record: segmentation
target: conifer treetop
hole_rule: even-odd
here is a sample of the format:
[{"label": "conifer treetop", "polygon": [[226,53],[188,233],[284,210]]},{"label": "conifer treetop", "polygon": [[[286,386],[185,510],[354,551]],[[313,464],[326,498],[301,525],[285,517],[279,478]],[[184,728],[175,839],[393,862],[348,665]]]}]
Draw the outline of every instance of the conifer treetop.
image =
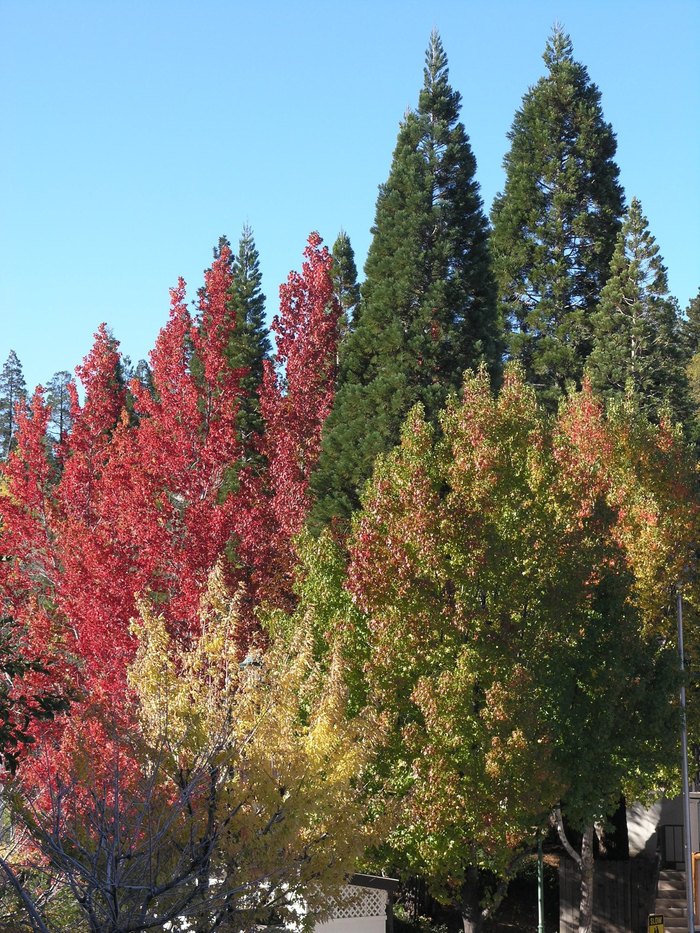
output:
[{"label": "conifer treetop", "polygon": [[[353,250],[350,239],[345,230],[341,229],[333,245],[331,252],[333,259],[333,264],[331,272],[334,288],[334,293],[343,313],[347,318],[351,318],[358,303],[360,290],[357,281],[357,270]],[[347,319],[342,326],[345,330],[351,323]]]},{"label": "conifer treetop", "polygon": [[335,406],[324,429],[323,449],[312,485],[319,501],[314,511],[315,519],[346,518],[358,503],[359,491],[370,476],[375,456],[390,449],[398,440],[401,423],[415,402],[423,403],[430,419],[434,418],[451,390],[458,390],[464,370],[484,362],[494,374],[499,370],[502,346],[488,246],[488,226],[475,176],[476,162],[463,124],[459,121],[460,95],[449,85],[447,59],[438,33],[433,30],[425,57],[424,78],[417,109],[408,113],[401,124],[387,182],[380,186],[358,313],[339,353],[339,383]]},{"label": "conifer treetop", "polygon": [[553,27],[552,32],[548,40],[542,57],[546,65],[550,71],[563,62],[573,63],[573,45],[569,34],[565,32],[561,24],[557,22]]},{"label": "conifer treetop", "polygon": [[602,291],[599,305],[592,317],[594,344],[587,368],[594,388],[608,396],[634,391],[639,395],[640,405],[654,420],[659,418],[668,406],[676,419],[685,420],[689,413],[688,387],[685,372],[686,356],[682,342],[680,317],[677,302],[668,292],[667,273],[657,244],[650,230],[638,198],[633,198],[618,236],[610,268],[610,276]]},{"label": "conifer treetop", "polygon": [[614,132],[602,113],[600,91],[590,79],[586,67],[574,60],[571,39],[557,24],[549,38],[543,57],[548,70],[524,95],[509,132],[510,148],[504,158],[506,184],[493,203],[491,244],[501,312],[509,330],[509,356],[522,362],[529,382],[537,387],[541,399],[554,411],[568,383],[580,384],[584,365],[592,349],[591,320],[607,278],[624,207],[624,194],[619,182],[619,169],[614,160],[617,145]]},{"label": "conifer treetop", "polygon": [[418,113],[422,115],[429,115],[438,120],[452,121],[457,118],[461,104],[461,94],[450,86],[448,62],[441,38],[437,30],[433,29],[425,55],[424,78],[424,84],[419,96]]},{"label": "conifer treetop", "polygon": [[13,445],[17,427],[16,410],[18,404],[26,399],[26,387],[21,363],[15,351],[11,350],[5,363],[0,371],[0,458],[6,459]]}]

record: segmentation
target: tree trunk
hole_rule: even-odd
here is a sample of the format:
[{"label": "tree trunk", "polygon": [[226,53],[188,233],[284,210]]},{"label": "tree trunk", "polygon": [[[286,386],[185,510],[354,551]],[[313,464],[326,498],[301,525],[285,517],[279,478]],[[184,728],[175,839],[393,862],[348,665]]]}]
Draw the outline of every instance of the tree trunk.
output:
[{"label": "tree trunk", "polygon": [[628,833],[626,801],[624,795],[619,798],[618,806],[614,814],[609,817],[609,821],[614,828],[607,841],[607,858],[614,860],[625,860],[629,859],[629,838]]},{"label": "tree trunk", "polygon": [[461,893],[461,911],[464,933],[481,933],[483,918],[480,902],[480,882],[478,869],[472,866],[466,871]]},{"label": "tree trunk", "polygon": [[464,933],[481,933],[483,925],[483,920],[481,911],[477,904],[476,910],[472,911],[467,907],[463,907],[462,912],[462,918]]},{"label": "tree trunk", "polygon": [[592,929],[594,898],[594,861],[593,844],[594,826],[590,825],[585,828],[582,839],[581,850],[581,891],[579,933],[591,933]]}]

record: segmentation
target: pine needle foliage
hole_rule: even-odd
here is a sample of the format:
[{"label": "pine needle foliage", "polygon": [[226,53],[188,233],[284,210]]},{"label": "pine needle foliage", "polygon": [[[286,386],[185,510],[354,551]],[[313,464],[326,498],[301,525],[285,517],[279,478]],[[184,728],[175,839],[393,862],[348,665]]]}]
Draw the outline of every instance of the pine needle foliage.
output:
[{"label": "pine needle foliage", "polygon": [[624,207],[618,167],[615,162],[616,140],[611,125],[604,120],[599,89],[590,80],[586,67],[574,60],[571,39],[559,26],[554,27],[543,56],[548,73],[526,92],[509,133],[510,148],[504,159],[506,178],[504,191],[496,197],[492,212],[492,245],[501,314],[509,330],[508,355],[522,364],[528,380],[553,412],[568,381],[580,384],[584,364],[592,348],[591,317],[609,274],[609,266]]},{"label": "pine needle foliage", "polygon": [[326,427],[320,464],[312,484],[319,500],[313,521],[321,525],[336,515],[346,520],[359,501],[359,491],[369,477],[375,457],[391,448],[398,440],[403,419],[414,404],[422,402],[430,418],[435,417],[450,390],[458,388],[464,370],[484,362],[496,373],[501,355],[487,240],[487,223],[475,177],[476,163],[465,128],[459,120],[461,97],[450,85],[447,60],[439,34],[433,31],[426,54],[423,83],[417,110],[408,112],[401,124],[388,180],[380,187],[360,303],[350,334],[341,346],[337,400]]},{"label": "pine needle foliage", "polygon": [[6,459],[14,446],[17,427],[17,405],[26,405],[26,386],[21,363],[15,351],[11,350],[0,372],[0,458]]},{"label": "pine needle foliage", "polygon": [[608,281],[603,289],[599,306],[592,318],[594,339],[594,347],[588,362],[588,370],[593,388],[608,398],[630,391],[637,393],[642,407],[649,416],[658,419],[667,407],[678,421],[688,421],[690,406],[678,304],[669,294],[666,270],[639,201],[635,198],[631,203],[618,237]]}]

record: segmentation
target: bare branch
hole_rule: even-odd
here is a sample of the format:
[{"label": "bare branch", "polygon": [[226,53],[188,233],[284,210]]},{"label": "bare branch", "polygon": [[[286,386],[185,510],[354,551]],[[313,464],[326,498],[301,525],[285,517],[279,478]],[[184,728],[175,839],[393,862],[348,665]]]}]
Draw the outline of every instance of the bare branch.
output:
[{"label": "bare branch", "polygon": [[5,859],[0,856],[0,866],[20,898],[29,916],[34,930],[38,933],[51,933],[50,929],[44,922],[39,914],[33,901],[9,864]]}]

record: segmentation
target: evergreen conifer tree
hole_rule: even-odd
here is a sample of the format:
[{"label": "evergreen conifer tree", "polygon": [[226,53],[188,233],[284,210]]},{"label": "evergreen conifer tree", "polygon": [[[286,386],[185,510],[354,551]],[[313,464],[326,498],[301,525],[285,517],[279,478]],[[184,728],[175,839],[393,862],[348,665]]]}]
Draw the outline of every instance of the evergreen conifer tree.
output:
[{"label": "evergreen conifer tree", "polygon": [[26,398],[26,387],[21,363],[15,351],[11,350],[5,363],[0,372],[0,458],[6,459],[12,447],[17,427],[15,412],[16,404]]},{"label": "evergreen conifer tree", "polygon": [[700,351],[700,289],[697,295],[691,299],[686,309],[682,325],[682,334],[684,347],[689,358],[691,358]]},{"label": "evergreen conifer tree", "polygon": [[[251,467],[258,473],[264,468],[264,458],[260,452],[260,440],[264,427],[260,411],[259,392],[262,381],[264,359],[270,358],[271,344],[265,322],[265,296],[262,292],[258,253],[251,228],[245,224],[239,242],[238,254],[234,254],[227,236],[221,236],[213,252],[215,262],[226,254],[231,278],[227,308],[233,320],[225,356],[231,369],[246,371],[239,379],[240,392],[236,422],[241,454],[240,460],[229,469],[225,485],[226,492],[237,489],[240,468]],[[204,377],[196,352],[193,352],[191,366],[195,379],[201,383]],[[201,287],[198,293],[200,302],[207,300],[206,287]]]},{"label": "evergreen conifer tree", "polygon": [[349,237],[345,231],[341,230],[332,247],[333,264],[331,273],[334,289],[334,294],[342,312],[341,330],[344,334],[352,325],[354,314],[360,299],[360,290],[357,280],[357,270],[352,246]]},{"label": "evergreen conifer tree", "polygon": [[689,385],[691,404],[694,410],[692,430],[695,438],[700,437],[700,424],[698,424],[700,412],[700,289],[697,295],[689,302],[682,325],[683,346],[686,356],[686,373]]},{"label": "evergreen conifer tree", "polygon": [[608,397],[623,393],[630,385],[639,396],[639,404],[651,417],[658,418],[662,407],[669,406],[676,419],[686,421],[689,415],[688,387],[677,302],[669,295],[666,271],[639,201],[635,198],[631,203],[618,237],[611,264],[610,277],[603,289],[598,309],[592,317],[594,344],[587,366],[593,388]]},{"label": "evergreen conifer tree", "polygon": [[557,25],[549,40],[543,57],[549,73],[526,92],[509,133],[510,149],[505,157],[506,185],[494,202],[492,245],[501,312],[509,330],[508,353],[523,364],[528,378],[549,408],[554,408],[567,381],[580,382],[584,363],[592,348],[590,319],[609,273],[609,267],[624,207],[618,167],[614,160],[617,142],[611,127],[602,116],[600,91],[590,80],[586,67],[573,59],[571,39]]},{"label": "evergreen conifer tree", "polygon": [[50,435],[55,442],[60,445],[70,431],[72,424],[71,401],[71,394],[69,387],[74,381],[70,373],[66,371],[59,371],[54,374],[48,384],[46,391],[46,401],[50,407],[51,411],[48,422]]},{"label": "evergreen conifer tree", "polygon": [[152,394],[154,393],[155,389],[154,390],[153,378],[151,368],[147,360],[143,359],[140,359],[134,368],[133,376],[142,387]]},{"label": "evergreen conifer tree", "polygon": [[388,181],[380,187],[360,303],[352,328],[340,350],[337,400],[325,428],[321,459],[312,483],[318,501],[311,521],[317,526],[336,516],[347,518],[358,502],[359,491],[370,475],[376,455],[391,448],[398,440],[402,421],[415,402],[422,402],[430,418],[434,417],[451,389],[459,388],[464,370],[485,361],[494,374],[500,366],[501,347],[488,249],[488,227],[475,177],[476,163],[463,123],[459,122],[460,96],[449,84],[447,60],[439,35],[433,31],[426,55],[423,84],[417,110],[408,113],[401,124]]},{"label": "evergreen conifer tree", "polygon": [[262,292],[258,253],[251,228],[245,224],[239,242],[238,254],[232,255],[233,282],[231,289],[231,303],[235,313],[235,326],[229,344],[227,356],[232,367],[247,369],[247,374],[241,380],[242,391],[237,419],[244,460],[248,463],[259,465],[261,459],[256,442],[264,430],[258,392],[262,381],[264,360],[270,357],[271,345],[265,321],[265,296]]}]

